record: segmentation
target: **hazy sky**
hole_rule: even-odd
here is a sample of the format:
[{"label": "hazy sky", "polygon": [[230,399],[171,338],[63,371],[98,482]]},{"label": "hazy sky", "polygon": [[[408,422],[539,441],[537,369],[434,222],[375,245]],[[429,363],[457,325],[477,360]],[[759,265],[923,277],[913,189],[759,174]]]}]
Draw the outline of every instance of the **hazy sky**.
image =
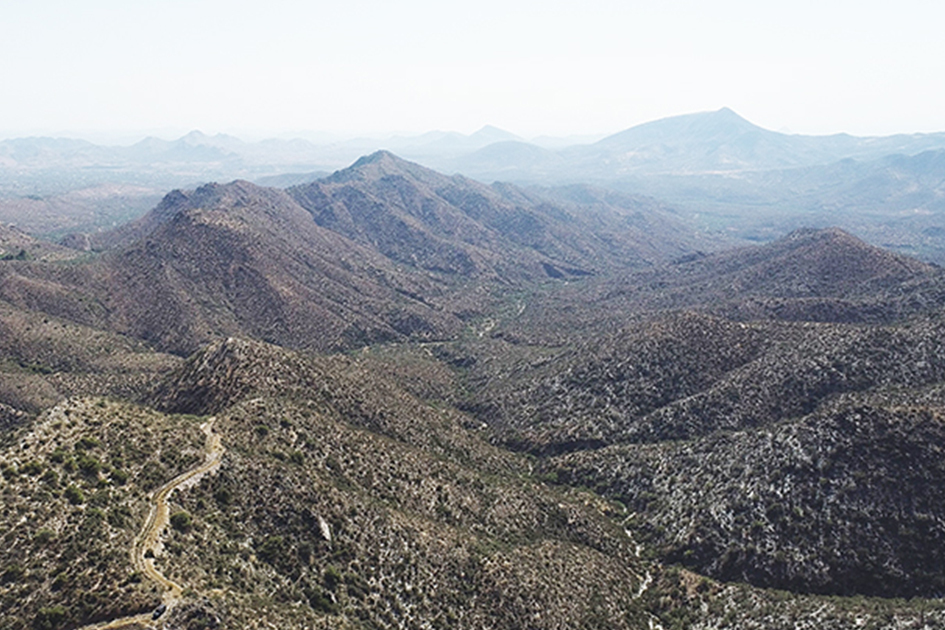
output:
[{"label": "hazy sky", "polygon": [[856,1],[633,1],[479,0],[472,2],[389,0],[278,1],[0,0],[0,135],[51,134],[92,135],[158,132],[168,137],[194,129],[247,136],[313,130],[347,133],[453,130],[469,133],[488,123],[525,136],[613,132],[659,117],[728,107],[765,128],[800,133],[848,132],[860,135],[945,130],[945,4],[940,0]]}]

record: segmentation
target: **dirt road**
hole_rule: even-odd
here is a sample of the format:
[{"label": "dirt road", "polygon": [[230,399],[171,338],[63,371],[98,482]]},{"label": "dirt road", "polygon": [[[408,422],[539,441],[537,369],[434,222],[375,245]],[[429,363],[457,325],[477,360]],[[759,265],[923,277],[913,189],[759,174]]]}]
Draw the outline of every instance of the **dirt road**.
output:
[{"label": "dirt road", "polygon": [[[167,606],[164,616],[179,602],[184,588],[160,573],[155,566],[155,556],[159,555],[162,547],[161,534],[169,523],[168,499],[174,491],[195,484],[205,475],[219,467],[225,450],[219,435],[213,432],[213,424],[216,419],[212,418],[199,427],[207,435],[204,449],[205,459],[200,465],[177,476],[150,494],[151,508],[145,523],[133,543],[131,551],[131,560],[135,569],[163,587],[164,593],[161,602]],[[151,612],[86,626],[79,630],[101,630],[122,628],[131,626],[152,627]]]}]

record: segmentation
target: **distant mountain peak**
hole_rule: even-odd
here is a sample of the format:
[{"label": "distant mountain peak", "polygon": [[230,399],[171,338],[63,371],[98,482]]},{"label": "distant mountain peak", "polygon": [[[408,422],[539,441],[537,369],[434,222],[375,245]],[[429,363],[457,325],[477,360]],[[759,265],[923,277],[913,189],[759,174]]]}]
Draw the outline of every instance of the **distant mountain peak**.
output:
[{"label": "distant mountain peak", "polygon": [[199,130],[194,129],[180,138],[182,140],[188,142],[201,142],[206,140],[210,137]]},{"label": "distant mountain peak", "polygon": [[382,149],[370,154],[361,157],[352,164],[349,168],[357,168],[372,164],[407,162],[394,154],[387,150]]},{"label": "distant mountain peak", "polygon": [[443,177],[437,173],[420,165],[401,158],[387,150],[380,150],[360,158],[349,167],[335,172],[325,180],[329,182],[336,183],[373,179],[395,175],[414,178],[420,180],[426,180],[432,177]]},{"label": "distant mountain peak", "polygon": [[730,108],[725,106],[717,110],[710,113],[717,116],[723,116],[732,117],[736,118],[740,120],[746,120]]},{"label": "distant mountain peak", "polygon": [[771,133],[755,125],[727,107],[715,111],[687,114],[665,118],[641,124],[605,138],[596,144],[603,146],[616,146],[639,147],[666,142],[678,143],[716,141],[730,139],[747,132],[756,132]]},{"label": "distant mountain peak", "polygon": [[522,141],[520,137],[512,133],[491,125],[486,125],[469,136],[469,140],[474,140],[481,143],[490,143],[508,141]]}]

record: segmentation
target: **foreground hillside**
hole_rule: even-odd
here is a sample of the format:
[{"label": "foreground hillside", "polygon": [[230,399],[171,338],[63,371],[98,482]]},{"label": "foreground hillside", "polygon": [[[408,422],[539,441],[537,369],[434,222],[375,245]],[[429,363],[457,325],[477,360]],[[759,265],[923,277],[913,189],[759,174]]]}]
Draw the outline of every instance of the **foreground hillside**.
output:
[{"label": "foreground hillside", "polygon": [[[607,502],[577,494],[550,490],[530,477],[526,460],[501,452],[459,427],[456,414],[429,407],[374,375],[367,391],[358,367],[343,359],[311,361],[271,347],[233,340],[192,358],[153,395],[161,408],[203,407],[216,409],[215,427],[228,451],[217,473],[173,498],[174,524],[157,559],[160,571],[192,590],[191,601],[207,617],[225,619],[227,627],[256,627],[262,620],[284,626],[342,627],[349,625],[432,627],[637,627],[646,618],[635,598],[644,572],[625,533],[606,517]],[[2,628],[40,627],[57,611],[64,611],[54,627],[66,627],[153,608],[161,595],[128,566],[127,548],[145,509],[145,492],[194,462],[201,440],[197,417],[159,414],[130,404],[78,399],[53,408],[4,452],[5,538]],[[233,378],[248,378],[252,386],[234,386]],[[325,373],[334,374],[333,382],[316,384]]]},{"label": "foreground hillside", "polygon": [[200,462],[204,416],[174,415],[176,409],[215,413],[214,427],[225,448],[223,463],[213,474],[171,496],[171,524],[155,552],[157,570],[186,589],[163,623],[169,628],[262,627],[637,628],[654,622],[667,627],[792,627],[799,615],[822,627],[845,627],[858,617],[877,627],[945,621],[945,611],[935,602],[837,601],[775,596],[743,586],[729,587],[639,558],[640,546],[622,530],[639,524],[620,507],[585,492],[547,486],[531,473],[533,462],[487,445],[479,435],[463,428],[463,415],[424,403],[371,369],[374,358],[306,358],[263,344],[230,340],[199,353],[166,377],[145,399],[163,413],[133,404],[81,397],[55,406],[4,448],[3,582],[0,589],[3,628],[68,628],[150,611],[161,601],[161,589],[133,569],[127,553],[148,509],[148,491]]}]

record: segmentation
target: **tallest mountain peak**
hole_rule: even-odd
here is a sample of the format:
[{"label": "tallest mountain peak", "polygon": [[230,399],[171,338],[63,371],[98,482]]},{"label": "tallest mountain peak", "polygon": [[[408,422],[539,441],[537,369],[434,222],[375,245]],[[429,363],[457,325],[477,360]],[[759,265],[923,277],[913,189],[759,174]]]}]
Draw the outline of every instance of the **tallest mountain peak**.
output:
[{"label": "tallest mountain peak", "polygon": [[636,126],[603,139],[598,144],[602,146],[641,147],[656,144],[672,144],[680,146],[686,146],[692,143],[708,142],[712,143],[725,142],[746,133],[765,132],[762,128],[758,127],[726,106],[716,111],[688,114],[661,119]]},{"label": "tallest mountain peak", "polygon": [[731,120],[748,122],[747,120],[732,109],[726,106],[712,112],[707,113],[712,117],[723,119]]}]

